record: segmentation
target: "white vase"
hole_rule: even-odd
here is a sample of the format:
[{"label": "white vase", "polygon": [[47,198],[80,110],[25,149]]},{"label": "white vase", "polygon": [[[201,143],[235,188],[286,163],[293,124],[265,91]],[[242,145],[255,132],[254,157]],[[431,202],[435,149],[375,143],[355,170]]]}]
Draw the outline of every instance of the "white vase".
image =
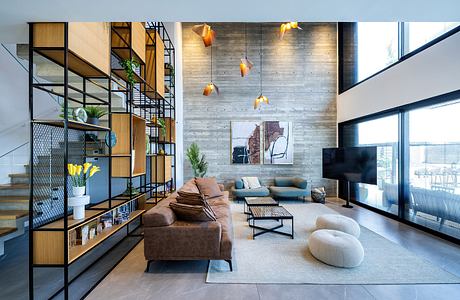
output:
[{"label": "white vase", "polygon": [[73,219],[77,220],[84,219],[85,217],[85,205],[89,204],[90,202],[90,196],[85,195],[87,196],[71,197],[68,200],[68,206],[74,207],[73,208]]},{"label": "white vase", "polygon": [[76,197],[80,197],[84,195],[85,193],[85,186],[81,186],[83,187],[72,187],[73,196]]}]

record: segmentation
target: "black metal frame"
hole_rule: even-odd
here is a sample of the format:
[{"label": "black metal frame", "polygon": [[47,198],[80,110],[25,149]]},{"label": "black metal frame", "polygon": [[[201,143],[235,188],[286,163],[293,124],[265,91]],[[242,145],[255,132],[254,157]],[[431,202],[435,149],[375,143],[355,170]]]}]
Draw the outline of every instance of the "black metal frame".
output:
[{"label": "black metal frame", "polygon": [[[252,208],[258,205],[254,205],[249,207],[250,215],[248,222],[249,227],[252,228],[253,235],[253,239],[258,236],[266,233],[270,233],[270,232],[291,237],[291,239],[294,239],[294,218],[292,214],[288,216],[276,216],[258,217],[254,217],[252,212]],[[260,221],[261,220],[272,220],[280,222],[280,224],[271,228],[267,228],[255,225],[256,220]],[[291,220],[291,234],[284,232],[275,230],[284,226],[283,220]],[[255,232],[256,229],[260,230],[259,232]],[[271,205],[274,206],[280,206],[278,205]],[[250,223],[252,219],[252,224]],[[268,205],[263,205],[266,206]]]},{"label": "black metal frame", "polygon": [[398,22],[398,59],[393,63],[380,70],[366,78],[351,85],[347,87],[343,87],[343,59],[344,55],[343,46],[343,29],[344,23],[339,21],[338,26],[338,90],[338,94],[341,94],[352,88],[357,86],[362,83],[395,66],[404,61],[425,50],[449,37],[455,34],[460,31],[460,26],[456,27],[436,38],[414,50],[408,53],[404,53],[404,22]]},{"label": "black metal frame", "polygon": [[[342,122],[338,124],[338,139],[339,147],[344,146],[344,127],[362,122],[369,121],[393,115],[398,115],[398,175],[398,216],[358,201],[352,197],[350,200],[353,203],[385,216],[416,228],[454,243],[460,244],[460,239],[454,237],[418,224],[407,219],[408,211],[408,204],[410,200],[409,175],[409,134],[408,113],[413,110],[420,108],[441,104],[460,99],[460,89],[448,93],[433,97],[413,103],[389,109],[384,111]],[[339,182],[339,197],[345,199],[345,194],[350,189],[346,189],[343,182]]]}]

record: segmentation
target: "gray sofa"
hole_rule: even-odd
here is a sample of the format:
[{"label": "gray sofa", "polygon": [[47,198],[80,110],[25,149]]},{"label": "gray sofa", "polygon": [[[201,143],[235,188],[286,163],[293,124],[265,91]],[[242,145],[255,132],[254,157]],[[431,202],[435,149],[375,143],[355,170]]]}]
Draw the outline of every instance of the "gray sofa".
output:
[{"label": "gray sofa", "polygon": [[304,179],[296,177],[274,177],[274,186],[270,186],[269,189],[271,194],[275,199],[279,199],[283,198],[288,199],[295,199],[302,198],[305,202],[305,198],[309,193],[307,189],[307,181]]},{"label": "gray sofa", "polygon": [[[268,188],[264,186],[259,187],[261,188],[253,189],[245,189],[244,186],[243,182],[241,178],[237,178],[235,181],[234,185],[231,189],[232,195],[233,195],[233,199],[238,201],[242,200],[246,197],[265,197],[270,195],[270,192]],[[260,184],[260,179],[259,182]]]}]

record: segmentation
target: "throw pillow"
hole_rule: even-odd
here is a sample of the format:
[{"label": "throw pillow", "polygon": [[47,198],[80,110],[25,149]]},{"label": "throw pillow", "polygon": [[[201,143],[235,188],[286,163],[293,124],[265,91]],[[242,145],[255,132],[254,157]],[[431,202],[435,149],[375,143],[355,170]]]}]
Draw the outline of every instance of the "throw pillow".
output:
[{"label": "throw pillow", "polygon": [[250,187],[249,188],[249,183],[247,179],[247,177],[242,177],[243,185],[244,189],[249,189]]},{"label": "throw pillow", "polygon": [[201,193],[207,198],[205,199],[221,196],[223,195],[223,193],[220,189],[215,177],[208,177],[206,178],[195,178],[195,181],[198,188],[200,192]]},{"label": "throw pillow", "polygon": [[203,222],[212,221],[216,221],[216,217],[213,211],[208,206],[198,205],[191,205],[173,202],[172,201],[169,205],[176,215],[179,220],[190,221]]},{"label": "throw pillow", "polygon": [[249,189],[256,189],[261,187],[260,183],[257,177],[246,177],[247,183],[248,181]]},{"label": "throw pillow", "polygon": [[206,200],[202,197],[189,197],[177,196],[176,199],[177,203],[192,205],[202,205],[202,206],[206,204]]}]

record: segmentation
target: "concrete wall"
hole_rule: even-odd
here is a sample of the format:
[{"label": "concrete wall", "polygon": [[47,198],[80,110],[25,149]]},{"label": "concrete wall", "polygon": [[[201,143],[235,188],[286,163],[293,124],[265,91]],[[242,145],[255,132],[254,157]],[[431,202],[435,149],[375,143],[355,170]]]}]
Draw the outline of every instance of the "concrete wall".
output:
[{"label": "concrete wall", "polygon": [[[219,86],[221,94],[208,97],[202,95],[204,86],[210,79],[210,48],[205,48],[199,36],[191,31],[192,24],[183,23],[184,123],[184,146],[185,150],[192,142],[197,142],[209,162],[208,176],[215,176],[229,185],[238,176],[258,176],[266,183],[271,183],[274,176],[302,176],[314,185],[327,185],[329,193],[335,193],[335,182],[321,179],[321,148],[336,146],[336,23],[307,23],[302,30],[294,30],[286,34],[284,40],[280,41],[278,37],[279,23],[264,23],[263,28],[263,87],[264,95],[270,99],[271,104],[257,111],[252,108],[254,99],[259,95],[259,50],[260,32],[258,23],[248,23],[248,57],[254,62],[255,66],[248,77],[242,78],[239,72],[239,63],[245,49],[244,34],[244,25],[240,23],[219,23],[211,24],[217,33],[217,37],[213,50],[213,81]],[[239,165],[231,164],[230,151],[230,121],[269,120],[292,121],[294,126],[294,165]],[[192,176],[191,165],[186,160],[184,172],[185,180]]]},{"label": "concrete wall", "polygon": [[459,54],[460,44],[460,32],[452,36],[364,82],[339,95],[337,100],[338,122],[349,120],[395,107],[415,102],[460,89],[460,58]]}]

